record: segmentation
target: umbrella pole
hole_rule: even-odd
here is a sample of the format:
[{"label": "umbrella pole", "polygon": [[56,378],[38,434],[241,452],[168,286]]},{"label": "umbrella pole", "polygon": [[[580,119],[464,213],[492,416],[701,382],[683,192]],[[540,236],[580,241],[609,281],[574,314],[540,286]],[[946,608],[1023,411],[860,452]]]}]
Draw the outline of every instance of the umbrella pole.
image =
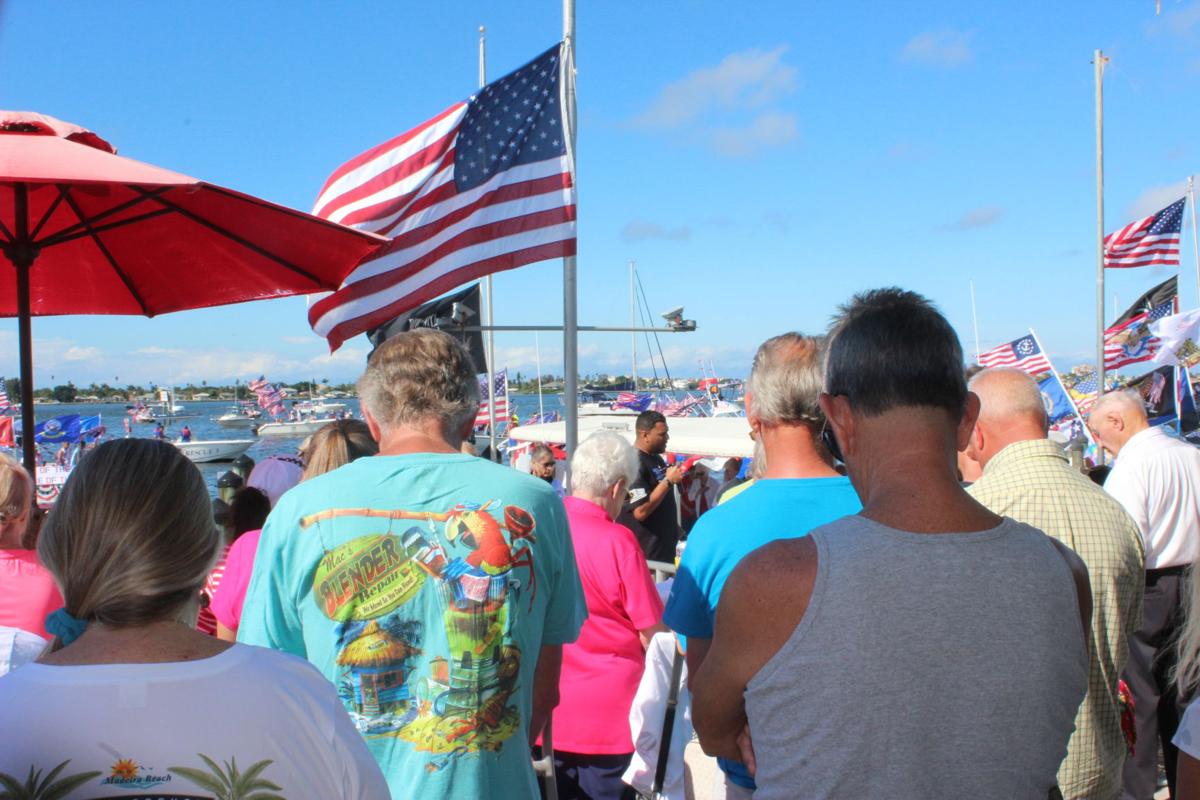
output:
[{"label": "umbrella pole", "polygon": [[23,462],[31,477],[36,476],[34,427],[32,349],[31,344],[31,318],[29,272],[31,263],[15,262],[17,275],[19,356]]},{"label": "umbrella pole", "polygon": [[19,359],[22,426],[22,446],[24,464],[36,486],[36,444],[34,436],[33,381],[32,357],[30,270],[38,251],[29,241],[27,203],[28,186],[22,182],[14,185],[15,215],[15,232],[14,243],[7,249],[7,254],[15,267],[17,282]]}]

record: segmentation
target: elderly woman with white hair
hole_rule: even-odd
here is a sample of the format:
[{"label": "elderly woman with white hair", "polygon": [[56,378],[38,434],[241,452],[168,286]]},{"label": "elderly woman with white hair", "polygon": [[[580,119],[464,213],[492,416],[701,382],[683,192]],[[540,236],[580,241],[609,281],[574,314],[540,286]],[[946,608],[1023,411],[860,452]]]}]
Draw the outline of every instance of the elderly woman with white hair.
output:
[{"label": "elderly woman with white hair", "polygon": [[560,798],[622,798],[635,796],[621,779],[634,751],[628,715],[644,666],[644,649],[655,632],[666,630],[660,622],[663,607],[638,542],[631,530],[613,521],[624,504],[629,484],[637,472],[637,455],[633,447],[617,434],[600,432],[579,444],[571,461],[572,495],[564,499],[589,614],[577,642],[564,646],[559,704],[552,716],[558,793]]}]

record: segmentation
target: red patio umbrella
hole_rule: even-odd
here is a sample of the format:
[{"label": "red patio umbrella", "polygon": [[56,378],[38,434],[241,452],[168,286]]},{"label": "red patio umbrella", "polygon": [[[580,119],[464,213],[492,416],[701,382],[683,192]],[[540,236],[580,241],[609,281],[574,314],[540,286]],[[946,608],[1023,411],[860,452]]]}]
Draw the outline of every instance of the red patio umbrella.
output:
[{"label": "red patio umbrella", "polygon": [[130,314],[151,316],[174,311],[336,289],[357,261],[387,240],[174,172],[115,155],[113,146],[86,129],[37,113],[0,111],[0,249],[15,272],[13,281],[0,276],[0,316],[19,316],[20,367],[24,460],[31,473],[34,467],[31,331],[31,316],[73,314]]}]

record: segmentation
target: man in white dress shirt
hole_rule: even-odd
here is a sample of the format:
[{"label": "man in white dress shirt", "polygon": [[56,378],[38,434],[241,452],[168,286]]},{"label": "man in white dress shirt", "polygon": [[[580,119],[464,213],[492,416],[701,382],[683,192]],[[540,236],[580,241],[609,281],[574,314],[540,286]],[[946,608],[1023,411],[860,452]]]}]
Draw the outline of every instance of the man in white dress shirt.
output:
[{"label": "man in white dress shirt", "polygon": [[1174,642],[1182,607],[1181,574],[1200,554],[1200,449],[1159,428],[1150,428],[1140,397],[1126,392],[1112,392],[1099,399],[1090,415],[1087,426],[1099,444],[1117,458],[1104,486],[1135,520],[1144,541],[1146,572],[1142,627],[1130,640],[1130,654],[1124,676],[1135,700],[1137,739],[1135,755],[1126,761],[1123,778],[1126,800],[1148,800],[1154,795],[1157,773],[1156,744],[1161,741],[1168,780],[1174,797],[1177,750],[1171,743],[1183,706],[1169,677],[1175,661]]}]

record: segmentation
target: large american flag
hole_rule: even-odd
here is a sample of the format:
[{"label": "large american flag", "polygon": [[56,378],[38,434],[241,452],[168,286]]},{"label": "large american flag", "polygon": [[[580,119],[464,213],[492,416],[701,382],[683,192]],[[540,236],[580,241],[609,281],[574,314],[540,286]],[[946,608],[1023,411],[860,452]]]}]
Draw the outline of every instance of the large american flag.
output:
[{"label": "large american flag", "polygon": [[1032,375],[1036,375],[1051,371],[1052,366],[1031,334],[1001,345],[979,354],[978,363],[982,366],[988,368],[1004,367],[1017,369]]},{"label": "large american flag", "polygon": [[1173,313],[1175,303],[1173,299],[1152,308],[1147,312],[1141,313],[1118,325],[1114,325],[1105,331],[1105,369],[1115,369],[1134,363],[1152,360],[1161,345],[1161,340],[1153,335],[1149,329],[1149,324]]},{"label": "large american flag", "polygon": [[1180,266],[1180,234],[1186,196],[1151,216],[1133,222],[1104,238],[1104,267],[1109,268],[1130,268],[1154,265]]},{"label": "large american flag", "polygon": [[5,414],[10,410],[11,406],[6,390],[6,383],[4,378],[0,375],[0,414]]},{"label": "large american flag", "polygon": [[576,201],[564,114],[563,87],[573,80],[560,44],[418,127],[356,157],[334,172],[317,198],[313,214],[393,239],[359,264],[337,291],[311,304],[309,324],[336,349],[347,339],[377,326],[454,287],[484,275],[576,253]]},{"label": "large american flag", "polygon": [[[509,413],[507,373],[505,369],[493,375],[495,409],[495,419],[499,428],[507,420]],[[489,424],[487,376],[482,374],[479,378],[481,401],[475,421],[475,427],[482,427]]]}]

